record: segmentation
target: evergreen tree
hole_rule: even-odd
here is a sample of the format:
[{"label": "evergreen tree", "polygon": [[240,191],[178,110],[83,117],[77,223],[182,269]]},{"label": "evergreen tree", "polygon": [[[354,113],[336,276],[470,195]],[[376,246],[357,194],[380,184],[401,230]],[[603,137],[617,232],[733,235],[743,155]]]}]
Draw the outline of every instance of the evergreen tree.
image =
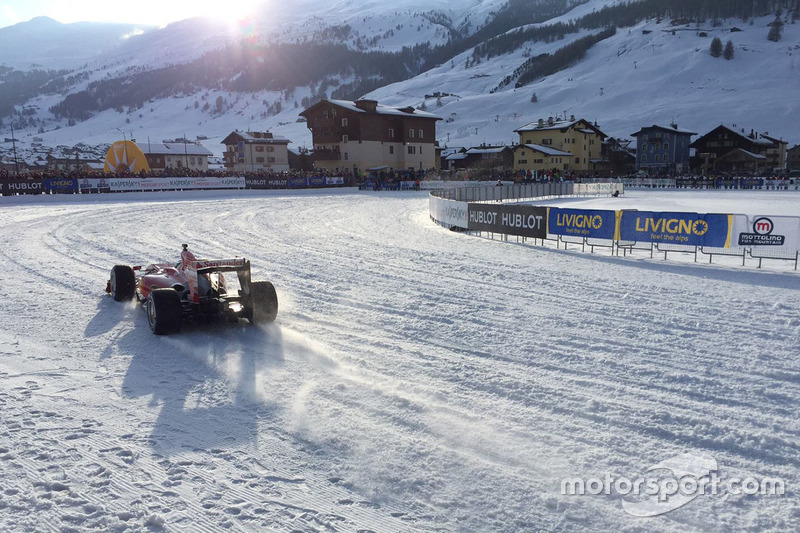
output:
[{"label": "evergreen tree", "polygon": [[710,53],[713,57],[717,58],[721,56],[723,51],[723,46],[721,41],[718,37],[714,37],[711,43],[710,49]]},{"label": "evergreen tree", "polygon": [[734,48],[732,43],[733,42],[729,40],[725,45],[724,54],[723,53],[725,60],[729,60],[733,59],[734,55]]},{"label": "evergreen tree", "polygon": [[538,98],[535,92],[534,92],[532,96],[530,101],[533,103],[537,103],[538,102]]},{"label": "evergreen tree", "polygon": [[768,40],[773,42],[777,42],[781,40],[783,23],[778,15],[776,18],[770,25],[771,26],[767,36]]}]

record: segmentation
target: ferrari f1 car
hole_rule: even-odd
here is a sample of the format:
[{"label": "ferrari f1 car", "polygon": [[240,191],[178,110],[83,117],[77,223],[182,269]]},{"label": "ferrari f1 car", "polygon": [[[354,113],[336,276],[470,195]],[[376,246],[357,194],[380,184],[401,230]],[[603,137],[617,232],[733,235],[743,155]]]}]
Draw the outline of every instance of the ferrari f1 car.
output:
[{"label": "ferrari f1 car", "polygon": [[[144,304],[150,328],[154,334],[161,335],[179,332],[183,321],[190,319],[196,320],[222,318],[236,323],[241,317],[253,324],[271,323],[276,319],[278,308],[277,294],[272,283],[268,281],[251,281],[250,262],[243,258],[216,260],[197,259],[188,249],[188,245],[184,244],[180,260],[177,264],[163,263],[138,266],[117,265],[112,268],[106,290],[116,301],[128,301],[135,298]],[[228,272],[236,272],[239,289],[231,288],[224,275]]]}]

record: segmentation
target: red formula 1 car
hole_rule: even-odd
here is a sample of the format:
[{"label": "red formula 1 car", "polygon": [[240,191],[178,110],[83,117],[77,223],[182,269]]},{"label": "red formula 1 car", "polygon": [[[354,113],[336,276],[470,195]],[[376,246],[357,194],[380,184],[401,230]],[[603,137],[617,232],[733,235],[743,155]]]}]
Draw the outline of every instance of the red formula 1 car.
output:
[{"label": "red formula 1 car", "polygon": [[[243,317],[253,324],[271,323],[275,320],[278,310],[278,298],[273,284],[268,281],[251,281],[250,262],[243,258],[216,260],[196,259],[184,243],[180,261],[176,264],[166,263],[137,266],[116,265],[112,268],[106,290],[116,301],[128,301],[136,297],[139,302],[144,302],[150,329],[157,335],[179,332],[184,319],[225,318],[234,323]],[[237,272],[239,289],[230,288],[224,276],[224,272]]]}]

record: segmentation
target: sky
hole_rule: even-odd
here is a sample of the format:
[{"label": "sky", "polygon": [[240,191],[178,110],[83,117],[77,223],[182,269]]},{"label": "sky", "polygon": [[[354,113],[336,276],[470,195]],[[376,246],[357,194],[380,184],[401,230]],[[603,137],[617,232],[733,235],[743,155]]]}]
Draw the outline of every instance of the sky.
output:
[{"label": "sky", "polygon": [[155,26],[164,26],[172,22],[194,17],[209,17],[224,21],[234,21],[244,17],[265,0],[237,0],[233,9],[218,0],[207,1],[199,0],[138,0],[134,2],[99,0],[80,0],[67,2],[63,0],[0,0],[0,28],[27,21],[38,16],[46,16],[63,23],[87,22],[113,22]]}]

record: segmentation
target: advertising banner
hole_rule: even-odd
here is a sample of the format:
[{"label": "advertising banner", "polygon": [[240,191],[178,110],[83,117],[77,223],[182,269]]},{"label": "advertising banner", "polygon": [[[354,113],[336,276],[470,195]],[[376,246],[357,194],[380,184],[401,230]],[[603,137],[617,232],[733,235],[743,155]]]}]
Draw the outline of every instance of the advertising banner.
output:
[{"label": "advertising banner", "polygon": [[612,194],[618,191],[621,195],[624,192],[622,183],[617,183],[606,182],[602,183],[574,183],[573,194],[585,194],[590,195],[595,194],[599,195],[604,194]]},{"label": "advertising banner", "polygon": [[592,210],[549,208],[548,213],[548,233],[554,235],[600,239],[613,240],[616,233],[617,212],[610,210]]},{"label": "advertising banner", "polygon": [[681,245],[729,248],[731,243],[731,228],[733,215],[719,214],[680,213],[640,211],[622,211],[620,223],[620,240],[640,242],[650,242]]},{"label": "advertising banner", "polygon": [[343,185],[345,184],[344,177],[342,176],[338,176],[334,177],[326,177],[325,179],[326,185],[331,186],[338,186]]},{"label": "advertising banner", "polygon": [[294,178],[289,178],[289,183],[291,188],[303,188],[307,187],[307,178],[303,177],[292,177]]},{"label": "advertising banner", "polygon": [[326,186],[326,181],[325,177],[319,176],[313,176],[308,178],[308,183],[309,187],[322,187]]},{"label": "advertising banner", "polygon": [[33,178],[29,179],[10,178],[0,180],[0,190],[2,190],[2,195],[9,196],[19,194],[41,194],[44,189],[44,185],[42,179]]},{"label": "advertising banner", "polygon": [[76,179],[68,178],[55,178],[53,179],[45,179],[44,184],[45,190],[51,193],[62,193],[71,194],[77,192],[78,186]]},{"label": "advertising banner", "polygon": [[735,215],[733,219],[732,240],[732,246],[745,247],[769,247],[773,249],[789,250],[793,251],[800,249],[800,217],[774,216],[759,215],[755,216]]},{"label": "advertising banner", "polygon": [[539,238],[546,238],[547,232],[547,208],[527,205],[498,205],[470,203],[468,209],[468,230],[484,231],[503,234]]},{"label": "advertising banner", "polygon": [[430,206],[430,213],[436,221],[449,226],[455,226],[466,229],[468,228],[468,215],[469,203],[443,199],[432,196],[429,198]]},{"label": "advertising banner", "polygon": [[96,178],[85,179],[80,181],[81,189],[87,188],[91,189],[95,188],[107,190],[111,192],[124,192],[193,189],[236,189],[245,188],[246,182],[244,177],[227,177],[225,178]]},{"label": "advertising banner", "polygon": [[764,185],[764,178],[738,178],[738,185],[740,189],[751,189],[756,188],[761,189]]}]

